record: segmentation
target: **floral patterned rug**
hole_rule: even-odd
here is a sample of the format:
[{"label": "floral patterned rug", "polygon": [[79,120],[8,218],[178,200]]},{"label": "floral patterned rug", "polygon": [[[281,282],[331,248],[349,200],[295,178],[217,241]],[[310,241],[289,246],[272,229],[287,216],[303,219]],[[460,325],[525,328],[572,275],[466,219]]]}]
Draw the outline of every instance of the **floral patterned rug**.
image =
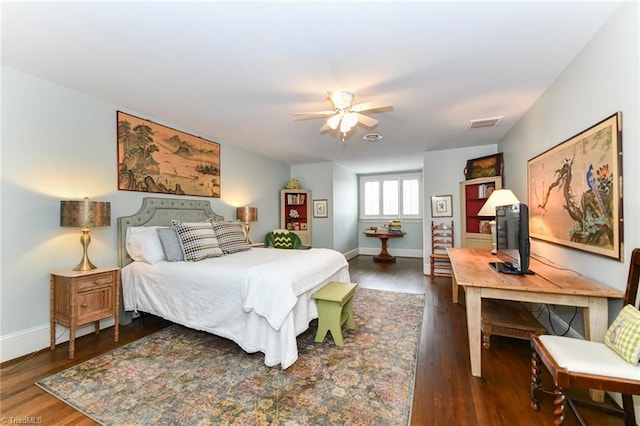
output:
[{"label": "floral patterned rug", "polygon": [[274,424],[285,425],[407,425],[410,419],[416,362],[424,305],[424,295],[357,289],[354,301],[355,330],[344,329],[345,347],[338,349],[328,335],[323,343],[315,343],[316,321],[312,322],[309,329],[298,337],[299,358],[295,364],[285,370],[265,367],[262,353],[247,354],[231,341],[209,334],[174,325],[37,382],[40,387],[103,425],[270,425]]}]

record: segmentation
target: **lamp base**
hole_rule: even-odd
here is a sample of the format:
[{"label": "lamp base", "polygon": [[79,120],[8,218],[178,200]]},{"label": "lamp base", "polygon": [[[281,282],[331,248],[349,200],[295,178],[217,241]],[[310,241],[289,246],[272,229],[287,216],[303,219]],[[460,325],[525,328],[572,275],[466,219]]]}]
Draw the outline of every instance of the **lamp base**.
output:
[{"label": "lamp base", "polygon": [[491,220],[490,223],[491,234],[492,246],[491,254],[496,256],[497,252],[496,231],[496,220]]},{"label": "lamp base", "polygon": [[249,222],[245,222],[244,224],[244,228],[246,239],[247,244],[252,244],[252,242],[249,237],[250,224]]},{"label": "lamp base", "polygon": [[77,271],[85,271],[94,269],[98,268],[89,260],[87,252],[88,248],[91,241],[91,237],[89,233],[90,229],[87,227],[82,227],[82,234],[80,239],[83,249],[83,255],[80,263],[72,270]]},{"label": "lamp base", "polygon": [[86,255],[85,255],[78,265],[72,270],[77,271],[86,271],[90,270],[97,269],[97,266],[96,266],[90,261]]}]

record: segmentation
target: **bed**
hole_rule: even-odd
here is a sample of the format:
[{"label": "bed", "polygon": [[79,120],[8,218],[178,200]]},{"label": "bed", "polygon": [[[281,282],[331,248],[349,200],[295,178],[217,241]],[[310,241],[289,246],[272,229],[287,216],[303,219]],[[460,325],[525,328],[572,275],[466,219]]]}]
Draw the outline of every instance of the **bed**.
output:
[{"label": "bed", "polygon": [[145,197],[141,209],[133,215],[118,218],[118,251],[119,263],[122,268],[122,305],[124,311],[149,313],[191,328],[208,332],[232,340],[248,353],[263,352],[266,366],[280,366],[284,369],[294,364],[298,357],[296,337],[307,329],[311,321],[317,317],[317,309],[311,295],[330,281],[349,282],[348,264],[343,254],[333,250],[318,248],[307,250],[288,250],[268,248],[257,248],[213,258],[208,258],[197,261],[140,260],[136,254],[133,260],[127,250],[127,236],[139,231],[152,236],[158,228],[170,227],[173,219],[188,222],[204,222],[210,219],[222,221],[223,217],[213,212],[208,201]]}]

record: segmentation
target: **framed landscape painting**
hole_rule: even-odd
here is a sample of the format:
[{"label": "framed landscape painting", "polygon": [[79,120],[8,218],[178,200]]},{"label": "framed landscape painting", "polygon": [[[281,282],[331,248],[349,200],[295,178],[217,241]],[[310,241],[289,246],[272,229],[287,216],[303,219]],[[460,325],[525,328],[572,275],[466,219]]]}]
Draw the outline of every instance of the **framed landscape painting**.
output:
[{"label": "framed landscape painting", "polygon": [[503,171],[503,153],[499,153],[469,160],[468,160],[464,171],[466,180],[488,177],[501,176]]},{"label": "framed landscape painting", "polygon": [[118,111],[117,115],[118,189],[123,190],[220,198],[220,144],[213,142],[140,118]]},{"label": "framed landscape painting", "polygon": [[622,261],[623,219],[621,188],[622,184],[621,113],[618,112],[527,162],[528,179],[529,232],[530,237],[617,259]]}]

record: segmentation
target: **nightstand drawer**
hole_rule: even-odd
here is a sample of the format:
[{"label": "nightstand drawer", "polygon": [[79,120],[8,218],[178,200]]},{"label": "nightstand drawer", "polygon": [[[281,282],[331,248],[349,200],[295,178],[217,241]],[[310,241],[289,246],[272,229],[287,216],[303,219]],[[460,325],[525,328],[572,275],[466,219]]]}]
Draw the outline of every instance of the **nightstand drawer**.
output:
[{"label": "nightstand drawer", "polygon": [[114,277],[113,273],[107,272],[109,273],[98,274],[93,276],[80,279],[77,282],[77,292],[80,293],[93,290],[97,288],[104,287],[113,287]]}]

